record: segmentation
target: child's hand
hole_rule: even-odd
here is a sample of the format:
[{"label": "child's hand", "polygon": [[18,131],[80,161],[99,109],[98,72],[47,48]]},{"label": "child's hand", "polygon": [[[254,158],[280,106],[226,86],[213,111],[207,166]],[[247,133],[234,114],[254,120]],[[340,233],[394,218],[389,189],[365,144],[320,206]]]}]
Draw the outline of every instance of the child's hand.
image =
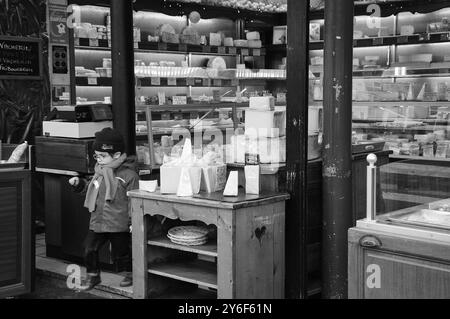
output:
[{"label": "child's hand", "polygon": [[79,177],[73,177],[69,179],[69,183],[70,185],[75,187],[78,186],[78,185],[80,181]]}]

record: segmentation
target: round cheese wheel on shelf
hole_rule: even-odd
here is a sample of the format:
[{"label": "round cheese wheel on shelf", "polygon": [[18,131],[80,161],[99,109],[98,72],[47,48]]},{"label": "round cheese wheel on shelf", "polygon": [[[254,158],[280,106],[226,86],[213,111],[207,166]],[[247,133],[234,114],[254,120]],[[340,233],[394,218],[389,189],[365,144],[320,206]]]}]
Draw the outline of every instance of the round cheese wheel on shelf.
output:
[{"label": "round cheese wheel on shelf", "polygon": [[222,70],[227,68],[225,60],[221,57],[214,57],[209,60],[207,66],[209,68]]}]

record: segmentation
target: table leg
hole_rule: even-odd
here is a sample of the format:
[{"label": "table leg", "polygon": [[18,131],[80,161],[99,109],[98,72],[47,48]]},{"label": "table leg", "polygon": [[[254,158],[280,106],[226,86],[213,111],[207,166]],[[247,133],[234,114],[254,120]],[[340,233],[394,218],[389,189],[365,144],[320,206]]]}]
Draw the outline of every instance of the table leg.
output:
[{"label": "table leg", "polygon": [[132,199],[132,210],[131,214],[132,218],[132,246],[133,268],[133,298],[138,299],[143,299],[147,298],[148,284],[147,247],[147,228],[146,221],[143,209],[143,201],[138,199]]},{"label": "table leg", "polygon": [[235,297],[235,285],[234,281],[235,275],[235,265],[233,256],[234,252],[233,227],[233,216],[232,211],[223,210],[219,211],[217,227],[218,255],[217,267],[218,269],[218,299],[230,299]]}]

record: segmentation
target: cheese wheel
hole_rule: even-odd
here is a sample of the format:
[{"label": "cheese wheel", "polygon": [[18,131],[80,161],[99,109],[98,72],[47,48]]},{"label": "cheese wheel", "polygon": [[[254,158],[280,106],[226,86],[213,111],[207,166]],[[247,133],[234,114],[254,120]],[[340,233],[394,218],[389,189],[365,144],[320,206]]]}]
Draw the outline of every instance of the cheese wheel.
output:
[{"label": "cheese wheel", "polygon": [[214,57],[209,60],[207,66],[209,68],[215,69],[222,70],[226,69],[226,64],[225,60],[221,57]]},{"label": "cheese wheel", "polygon": [[158,26],[156,30],[156,35],[161,36],[164,34],[162,33],[176,34],[175,30],[171,25],[167,24],[162,24]]},{"label": "cheese wheel", "polygon": [[189,26],[183,28],[181,34],[186,35],[198,35],[198,32],[193,28]]}]

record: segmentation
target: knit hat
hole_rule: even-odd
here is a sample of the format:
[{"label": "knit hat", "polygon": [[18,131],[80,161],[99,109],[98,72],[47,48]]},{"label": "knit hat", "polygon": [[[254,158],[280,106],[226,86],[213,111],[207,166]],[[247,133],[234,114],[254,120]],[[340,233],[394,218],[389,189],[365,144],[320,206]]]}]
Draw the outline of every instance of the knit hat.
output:
[{"label": "knit hat", "polygon": [[95,133],[95,137],[94,148],[95,151],[106,152],[113,154],[117,152],[124,153],[125,145],[124,140],[120,132],[114,129],[110,128],[105,128]]}]

